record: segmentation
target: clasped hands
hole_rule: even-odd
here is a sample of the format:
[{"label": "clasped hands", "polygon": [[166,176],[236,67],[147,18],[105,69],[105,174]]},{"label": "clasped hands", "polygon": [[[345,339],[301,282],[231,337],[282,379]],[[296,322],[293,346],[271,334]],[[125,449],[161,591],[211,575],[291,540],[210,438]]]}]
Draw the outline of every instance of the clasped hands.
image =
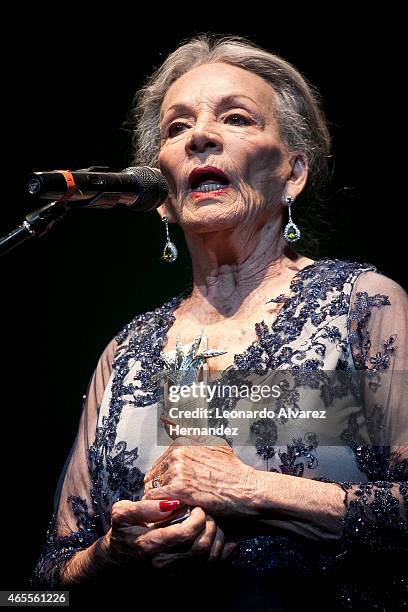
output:
[{"label": "clasped hands", "polygon": [[[238,518],[254,515],[253,498],[256,470],[242,463],[223,439],[211,437],[205,445],[206,439],[180,438],[173,442],[152,467],[145,478],[145,496],[138,502],[122,500],[115,503],[112,508],[112,521],[111,528],[104,538],[103,549],[110,561],[118,565],[133,558],[146,560],[155,568],[177,565],[181,561],[197,559],[209,563],[227,558],[237,545],[233,542],[225,543],[224,534],[213,517]],[[186,507],[192,508],[190,516],[178,524],[165,523],[176,513],[183,513]]]},{"label": "clasped hands", "polygon": [[213,517],[234,518],[243,518],[255,514],[253,506],[254,491],[256,479],[256,470],[245,464],[236,456],[230,446],[223,440],[217,437],[201,438],[180,437],[176,439],[156,461],[145,477],[145,493],[143,500],[163,500],[168,499],[179,500],[184,506],[199,507]]}]

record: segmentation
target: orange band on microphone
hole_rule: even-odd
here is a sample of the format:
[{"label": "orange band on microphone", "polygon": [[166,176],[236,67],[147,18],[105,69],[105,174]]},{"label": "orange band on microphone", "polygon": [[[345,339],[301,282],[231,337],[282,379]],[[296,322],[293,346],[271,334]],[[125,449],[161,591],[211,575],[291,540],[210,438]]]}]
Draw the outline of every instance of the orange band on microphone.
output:
[{"label": "orange band on microphone", "polygon": [[74,193],[76,190],[76,186],[74,178],[70,170],[58,170],[57,172],[61,173],[64,176],[66,183],[68,191],[67,192],[61,199],[62,200],[70,198]]}]

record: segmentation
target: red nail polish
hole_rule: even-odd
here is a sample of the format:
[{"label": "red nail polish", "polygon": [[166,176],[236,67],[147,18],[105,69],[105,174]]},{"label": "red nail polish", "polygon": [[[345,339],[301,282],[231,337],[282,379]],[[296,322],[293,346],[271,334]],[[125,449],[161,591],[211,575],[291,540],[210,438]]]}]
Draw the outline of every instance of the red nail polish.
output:
[{"label": "red nail polish", "polygon": [[180,505],[180,501],[178,500],[163,500],[159,502],[159,507],[161,512],[165,512],[170,511],[175,509]]}]

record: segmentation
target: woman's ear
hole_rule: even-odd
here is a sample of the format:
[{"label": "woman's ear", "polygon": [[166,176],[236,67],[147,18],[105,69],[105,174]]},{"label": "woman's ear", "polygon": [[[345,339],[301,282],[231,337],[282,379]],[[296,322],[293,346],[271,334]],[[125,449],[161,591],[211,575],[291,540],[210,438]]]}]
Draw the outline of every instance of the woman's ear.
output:
[{"label": "woman's ear", "polygon": [[285,192],[285,196],[289,196],[295,198],[301,193],[304,188],[307,181],[308,173],[308,165],[306,157],[303,155],[298,155],[290,161],[291,168],[291,172],[286,182]]}]

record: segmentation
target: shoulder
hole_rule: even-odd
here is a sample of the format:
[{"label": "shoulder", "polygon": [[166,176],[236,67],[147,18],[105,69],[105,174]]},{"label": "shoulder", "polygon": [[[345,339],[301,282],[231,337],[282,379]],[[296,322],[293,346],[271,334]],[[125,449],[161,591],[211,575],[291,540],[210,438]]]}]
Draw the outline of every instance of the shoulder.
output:
[{"label": "shoulder", "polygon": [[358,277],[353,288],[349,317],[352,329],[369,330],[371,337],[373,333],[382,338],[399,335],[400,339],[408,334],[408,296],[404,288],[393,279],[379,272],[368,271]]},{"label": "shoulder", "polygon": [[377,271],[363,271],[357,278],[355,284],[355,293],[360,292],[366,292],[367,294],[372,296],[377,295],[382,295],[394,300],[401,301],[407,300],[407,294],[404,288],[393,279]]},{"label": "shoulder", "polygon": [[311,269],[311,273],[316,272],[317,277],[332,281],[339,280],[353,284],[353,294],[366,292],[369,296],[380,295],[391,297],[395,300],[407,300],[407,294],[404,288],[393,279],[378,271],[375,265],[367,262],[361,262],[350,260],[331,259],[325,258],[315,262],[315,270],[313,272],[313,266],[309,266],[304,270]]},{"label": "shoulder", "polygon": [[405,371],[408,363],[408,296],[404,288],[393,279],[379,272],[367,271],[358,277],[353,288],[349,319],[350,340],[353,346],[355,363],[359,367],[364,364],[371,369],[387,369],[392,355],[396,360],[393,367]]},{"label": "shoulder", "polygon": [[320,288],[330,290],[336,289],[341,291],[347,283],[352,285],[360,274],[367,271],[376,271],[376,267],[369,263],[356,262],[358,261],[322,258],[305,267],[296,275],[294,280],[295,288],[299,285],[299,287],[303,287],[305,283],[315,289]]},{"label": "shoulder", "polygon": [[408,316],[408,296],[406,291],[398,282],[377,270],[373,264],[349,260],[329,259],[324,259],[316,262],[316,278],[325,285],[334,287],[343,290],[347,282],[350,288],[350,313],[352,318],[358,318],[362,319],[378,310],[395,314],[405,312],[405,316]]}]

